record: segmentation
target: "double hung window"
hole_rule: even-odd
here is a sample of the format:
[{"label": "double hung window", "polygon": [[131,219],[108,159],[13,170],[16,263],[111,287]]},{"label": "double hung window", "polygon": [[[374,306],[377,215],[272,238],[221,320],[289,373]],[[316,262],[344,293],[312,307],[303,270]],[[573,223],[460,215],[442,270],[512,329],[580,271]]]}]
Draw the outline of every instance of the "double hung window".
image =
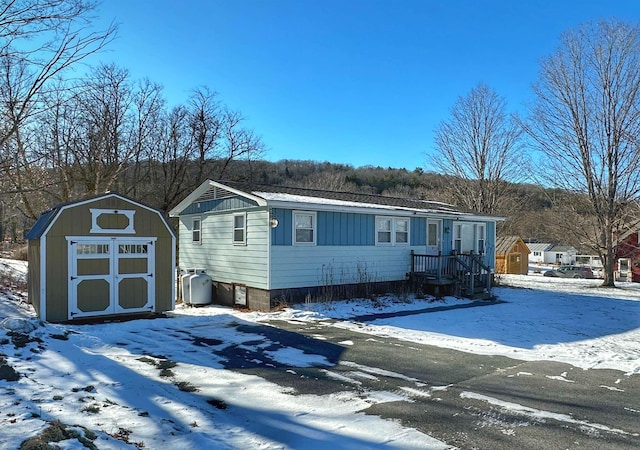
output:
[{"label": "double hung window", "polygon": [[192,243],[199,244],[201,244],[201,237],[202,239],[201,232],[201,218],[197,217],[199,218],[193,218],[192,223]]},{"label": "double hung window", "polygon": [[408,245],[409,241],[409,218],[377,217],[376,218],[376,245]]},{"label": "double hung window", "polygon": [[246,213],[233,214],[233,243],[237,245],[246,245]]},{"label": "double hung window", "polygon": [[316,241],[316,212],[311,212],[295,211],[293,214],[294,227],[293,232],[294,234],[293,239],[294,245],[315,245]]}]

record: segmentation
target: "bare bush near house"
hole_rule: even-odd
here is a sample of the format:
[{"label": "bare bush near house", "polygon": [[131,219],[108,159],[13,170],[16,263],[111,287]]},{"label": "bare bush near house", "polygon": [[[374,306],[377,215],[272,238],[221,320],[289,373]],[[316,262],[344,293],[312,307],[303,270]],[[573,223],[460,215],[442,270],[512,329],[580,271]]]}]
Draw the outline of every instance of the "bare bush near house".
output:
[{"label": "bare bush near house", "polygon": [[526,156],[522,151],[521,136],[523,131],[507,112],[505,100],[489,87],[480,83],[464,97],[459,97],[451,110],[451,118],[440,123],[435,132],[436,154],[431,157],[432,164],[442,173],[452,177],[446,188],[450,196],[450,201],[462,208],[482,213],[491,214],[503,213],[514,204],[507,201],[507,193],[510,187],[509,182],[521,182],[526,178],[528,166]]},{"label": "bare bush near house", "polygon": [[636,214],[640,188],[640,73],[640,32],[637,26],[614,21],[604,21],[597,23],[589,23],[563,34],[556,52],[543,60],[539,79],[534,88],[536,98],[531,106],[526,131],[543,155],[541,176],[545,184],[578,194],[572,202],[563,204],[564,214],[559,217],[568,232],[572,232],[581,243],[599,254],[603,261],[605,270],[603,286],[614,286],[615,236],[633,221],[631,216]]}]

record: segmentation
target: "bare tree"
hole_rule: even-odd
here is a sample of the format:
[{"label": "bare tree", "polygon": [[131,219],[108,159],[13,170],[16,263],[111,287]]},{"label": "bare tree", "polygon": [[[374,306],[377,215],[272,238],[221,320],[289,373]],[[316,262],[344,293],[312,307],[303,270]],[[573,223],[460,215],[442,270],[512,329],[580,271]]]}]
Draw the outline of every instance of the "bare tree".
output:
[{"label": "bare tree", "polygon": [[227,173],[231,162],[239,160],[252,160],[263,156],[264,146],[259,137],[251,130],[244,126],[244,119],[239,112],[230,110],[218,98],[218,94],[206,87],[194,89],[185,105],[179,105],[163,117],[161,138],[149,162],[154,167],[149,171],[154,200],[153,203],[163,210],[168,210],[207,178],[223,178]]},{"label": "bare tree", "polygon": [[451,109],[451,118],[440,123],[435,132],[436,155],[431,158],[431,162],[439,172],[454,177],[449,185],[451,201],[459,206],[479,212],[492,214],[503,213],[506,205],[502,200],[510,182],[518,182],[524,180],[527,172],[526,156],[522,151],[521,138],[522,130],[507,112],[505,100],[494,91],[484,84],[480,83],[469,92],[466,97],[459,97]]},{"label": "bare tree", "polygon": [[535,99],[531,105],[526,130],[543,156],[541,174],[547,184],[582,194],[583,201],[573,202],[565,215],[573,220],[566,222],[567,230],[582,238],[584,243],[601,256],[605,269],[604,286],[614,286],[615,237],[628,223],[629,205],[637,201],[640,191],[640,72],[640,33],[637,26],[614,21],[584,24],[562,35],[556,52],[542,61],[539,79],[534,87]]},{"label": "bare tree", "polygon": [[39,95],[49,89],[52,82],[68,68],[101,49],[111,41],[115,35],[116,29],[113,25],[103,31],[91,31],[89,27],[92,19],[90,15],[97,5],[93,1],[81,0],[0,0],[0,73],[2,80],[2,95],[3,103],[0,107],[0,112],[4,117],[0,129],[0,148],[28,117],[41,110],[39,106]]}]

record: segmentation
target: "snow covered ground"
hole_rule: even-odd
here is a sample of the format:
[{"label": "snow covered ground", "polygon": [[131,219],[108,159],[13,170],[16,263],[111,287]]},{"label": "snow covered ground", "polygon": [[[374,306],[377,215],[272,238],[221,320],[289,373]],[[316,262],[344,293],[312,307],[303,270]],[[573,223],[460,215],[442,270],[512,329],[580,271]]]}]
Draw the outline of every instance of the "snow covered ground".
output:
[{"label": "snow covered ground", "polygon": [[[377,391],[362,395],[349,392],[319,396],[299,394],[258,377],[225,369],[224,351],[239,349],[255,352],[258,364],[288,365],[293,373],[298,368],[332,366],[323,356],[307,353],[281,342],[270,342],[246,325],[267,324],[273,319],[315,322],[333,319],[332,326],[486,355],[503,355],[522,360],[550,360],[569,363],[585,369],[604,368],[621,370],[627,377],[640,375],[640,284],[619,283],[620,289],[600,289],[601,280],[550,279],[534,274],[527,276],[501,276],[502,286],[494,290],[502,303],[485,307],[448,310],[442,307],[461,305],[468,301],[449,298],[437,302],[386,297],[377,299],[300,305],[277,313],[244,313],[216,306],[196,308],[178,307],[168,318],[88,325],[41,324],[20,292],[0,288],[0,320],[11,329],[32,324],[36,328],[28,333],[30,342],[21,341],[0,330],[0,369],[10,367],[21,375],[17,381],[0,380],[0,449],[17,449],[22,441],[41,432],[57,419],[69,437],[59,444],[64,449],[84,448],[79,440],[90,439],[97,448],[259,448],[263,449],[388,448],[448,448],[447,444],[394,422],[359,412],[388,397]],[[358,323],[358,316],[440,307],[442,311],[384,318]],[[0,259],[0,271],[24,278],[26,263]]]}]

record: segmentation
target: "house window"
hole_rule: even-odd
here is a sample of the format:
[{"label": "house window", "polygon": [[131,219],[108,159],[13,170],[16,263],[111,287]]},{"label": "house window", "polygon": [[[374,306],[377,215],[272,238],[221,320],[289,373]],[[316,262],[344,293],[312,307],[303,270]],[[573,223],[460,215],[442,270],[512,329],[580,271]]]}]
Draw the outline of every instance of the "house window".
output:
[{"label": "house window", "polygon": [[457,254],[462,252],[462,225],[457,223],[454,227],[453,239],[454,243],[453,248]]},{"label": "house window", "polygon": [[395,244],[408,244],[409,230],[409,219],[401,219],[397,218],[394,220],[395,232]]},{"label": "house window", "polygon": [[316,214],[313,212],[294,212],[294,244],[303,245],[314,245],[316,236]]},{"label": "house window", "polygon": [[233,243],[237,245],[246,245],[246,213],[239,214],[233,214]]},{"label": "house window", "polygon": [[377,217],[376,220],[376,245],[394,245],[392,244],[403,245],[408,244],[409,240],[409,219],[401,218]]},{"label": "house window", "polygon": [[476,225],[476,230],[477,244],[476,251],[479,253],[484,253],[485,251],[485,225],[483,224],[480,224]]},{"label": "house window", "polygon": [[465,254],[473,252],[476,253],[484,253],[486,244],[486,228],[485,224],[471,223],[467,223],[463,222],[454,224],[453,231],[453,249],[456,253]]},{"label": "house window", "polygon": [[541,252],[537,251],[534,251],[533,254],[535,256],[541,256]]},{"label": "house window", "polygon": [[202,243],[201,242],[201,218],[193,218],[192,225],[192,242],[198,244]]},{"label": "house window", "polygon": [[376,220],[376,244],[391,244],[391,233],[392,219],[388,218],[378,217]]}]

